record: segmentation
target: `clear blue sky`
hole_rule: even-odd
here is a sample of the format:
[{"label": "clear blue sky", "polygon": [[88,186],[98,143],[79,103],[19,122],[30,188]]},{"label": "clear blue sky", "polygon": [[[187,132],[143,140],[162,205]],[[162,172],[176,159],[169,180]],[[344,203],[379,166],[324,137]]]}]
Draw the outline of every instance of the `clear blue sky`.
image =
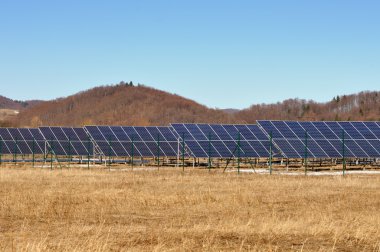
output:
[{"label": "clear blue sky", "polygon": [[307,0],[249,1],[166,0],[84,1],[42,1],[0,0],[0,94],[15,99],[50,99],[65,96],[99,85],[116,83],[122,80],[138,82],[190,98],[210,107],[229,108],[243,108],[255,103],[270,103],[296,97],[321,101],[326,101],[339,94],[347,94],[364,90],[380,90],[380,0],[325,0],[311,1]]}]

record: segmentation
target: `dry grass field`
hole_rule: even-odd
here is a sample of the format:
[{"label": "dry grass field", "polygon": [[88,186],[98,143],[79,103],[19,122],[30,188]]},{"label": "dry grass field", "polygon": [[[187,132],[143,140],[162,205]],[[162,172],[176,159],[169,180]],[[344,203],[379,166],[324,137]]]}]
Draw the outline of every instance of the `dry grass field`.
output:
[{"label": "dry grass field", "polygon": [[257,251],[380,251],[380,176],[335,176],[313,177],[223,173],[219,171],[188,170],[183,173],[179,170],[161,170],[109,171],[77,169],[67,170],[48,170],[25,168],[0,167],[0,251],[117,251],[121,250],[136,251],[238,251],[242,250]]}]

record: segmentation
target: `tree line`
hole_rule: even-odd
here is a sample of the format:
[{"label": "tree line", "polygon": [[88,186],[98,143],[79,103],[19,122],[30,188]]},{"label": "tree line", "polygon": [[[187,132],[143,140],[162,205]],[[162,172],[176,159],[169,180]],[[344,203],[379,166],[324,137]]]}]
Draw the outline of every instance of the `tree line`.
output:
[{"label": "tree line", "polygon": [[9,122],[3,124],[21,127],[29,126],[36,127],[43,125],[81,126],[86,125],[131,125],[135,126],[166,125],[177,122],[194,123],[253,123],[261,119],[286,120],[352,120],[380,120],[380,92],[363,92],[356,94],[333,97],[330,102],[320,103],[310,100],[290,99],[274,104],[258,104],[231,114],[219,109],[212,109],[180,96],[162,91],[139,84],[135,85],[131,82],[121,82],[116,85],[107,85],[98,87],[67,97],[45,102],[40,102],[21,111],[19,115]]}]

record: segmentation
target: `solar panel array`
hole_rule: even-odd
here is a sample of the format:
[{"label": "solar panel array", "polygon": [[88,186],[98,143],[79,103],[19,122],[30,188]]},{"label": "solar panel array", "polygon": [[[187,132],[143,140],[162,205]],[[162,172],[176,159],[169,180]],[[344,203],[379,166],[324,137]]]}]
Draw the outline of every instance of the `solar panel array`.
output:
[{"label": "solar panel array", "polygon": [[197,157],[229,158],[236,157],[269,157],[269,147],[270,143],[268,137],[261,131],[257,125],[231,125],[209,124],[171,124],[181,142],[185,140],[185,144],[191,152],[192,156]]},{"label": "solar panel array", "polygon": [[292,158],[304,158],[307,151],[307,157],[316,158],[339,158],[343,157],[364,158],[375,158],[380,157],[380,122],[321,122],[323,121],[315,122],[279,121],[274,121],[262,120],[257,123],[264,130],[268,136],[272,133],[273,142],[281,151],[285,157]]},{"label": "solar panel array", "polygon": [[155,157],[160,156],[173,157],[177,156],[179,144],[177,138],[169,127],[157,127],[153,126],[149,127],[134,127],[130,126],[126,127],[120,126],[86,126],[85,128],[103,155],[107,156],[128,157],[134,156],[137,157]]},{"label": "solar panel array", "polygon": [[0,152],[3,154],[30,154],[34,153],[36,154],[40,154],[44,153],[45,147],[45,142],[44,138],[38,129],[28,128],[0,128],[0,135],[1,145]]},{"label": "solar panel array", "polygon": [[93,154],[93,144],[83,128],[63,127],[39,127],[40,130],[46,140],[46,142],[54,154],[67,156],[74,155],[80,155],[84,156]]},{"label": "solar panel array", "polygon": [[52,150],[56,155],[92,155],[96,153],[103,156],[126,157],[155,157],[159,156],[174,157],[182,154],[182,150],[185,149],[185,155],[195,157],[229,158],[244,157],[248,158],[269,157],[270,134],[273,142],[272,151],[275,157],[300,158],[339,158],[343,157],[364,158],[380,158],[380,122],[313,122],[281,121],[260,120],[257,125],[211,124],[173,124],[169,127],[161,127],[88,126],[84,128],[62,127],[18,128],[0,128],[0,154],[43,154]]}]

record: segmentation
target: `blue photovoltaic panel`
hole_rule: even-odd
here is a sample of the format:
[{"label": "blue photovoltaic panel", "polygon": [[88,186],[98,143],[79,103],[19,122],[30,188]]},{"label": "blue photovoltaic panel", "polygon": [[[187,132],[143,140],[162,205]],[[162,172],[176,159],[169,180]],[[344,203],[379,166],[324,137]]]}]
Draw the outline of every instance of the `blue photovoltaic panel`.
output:
[{"label": "blue photovoltaic panel", "polygon": [[32,151],[29,147],[25,140],[17,128],[8,128],[8,130],[10,134],[14,141],[14,149],[15,153],[20,154],[27,154],[32,153]]},{"label": "blue photovoltaic panel", "polygon": [[[207,148],[206,151],[205,151],[198,142],[194,140],[189,140],[191,141],[185,141],[185,145],[189,148],[192,153],[194,157],[202,158],[204,157],[208,157],[208,156],[207,152],[206,154]],[[215,151],[213,153],[212,151],[210,155],[217,155]]]},{"label": "blue photovoltaic panel", "polygon": [[238,140],[239,134],[236,134],[235,137],[232,133],[231,136],[222,125],[211,124],[210,126],[212,129],[217,135],[219,139],[219,140],[226,141]]},{"label": "blue photovoltaic panel", "polygon": [[364,138],[365,139],[377,139],[376,135],[363,123],[365,122],[352,122],[352,124],[360,133]]},{"label": "blue photovoltaic panel", "polygon": [[[29,148],[26,150],[31,150],[31,153],[39,154],[43,154],[45,149],[45,141],[43,137],[38,129],[26,128],[18,128],[19,131],[21,136],[25,141]],[[23,153],[26,154],[28,153]]]},{"label": "blue photovoltaic panel", "polygon": [[54,154],[67,156],[76,155],[80,156],[93,155],[93,144],[91,140],[87,135],[84,129],[77,127],[76,128],[70,127],[39,127],[40,130],[46,141],[48,147],[47,151],[51,150]]},{"label": "blue photovoltaic panel", "polygon": [[85,127],[86,129],[89,133],[92,139],[96,141],[107,141],[107,140],[99,129],[98,126],[87,126]]},{"label": "blue photovoltaic panel", "polygon": [[177,156],[178,150],[178,139],[175,138],[169,127],[161,127],[151,126],[149,127],[145,127],[150,136],[152,137],[153,141],[150,145],[151,152],[152,152],[155,157],[160,150],[160,156],[175,157]]},{"label": "blue photovoltaic panel", "polygon": [[272,133],[273,141],[287,158],[301,158],[305,157],[305,151],[308,150],[308,157],[319,158],[338,158],[342,157],[344,152],[345,157],[364,158],[375,158],[380,157],[380,128],[378,122],[325,122],[321,121],[317,122],[278,121],[277,121],[262,120],[257,122],[268,136]]},{"label": "blue photovoltaic panel", "polygon": [[219,140],[219,138],[217,134],[212,128],[210,125],[206,124],[184,124],[184,126],[188,131],[192,137],[194,137],[195,140]]},{"label": "blue photovoltaic panel", "polygon": [[154,142],[154,139],[153,138],[145,127],[134,127],[134,128],[139,136],[141,137],[142,141],[147,142]]},{"label": "blue photovoltaic panel", "polygon": [[117,141],[117,137],[113,134],[112,133],[111,135],[109,130],[103,130],[107,128],[103,127],[97,126],[86,126],[85,128],[90,136],[98,147],[102,154],[106,156],[119,156],[118,151],[115,151],[113,147],[113,143]]},{"label": "blue photovoltaic panel", "polygon": [[[61,127],[62,131],[64,135],[64,140],[69,142],[71,143],[71,147],[73,148],[76,155],[87,155],[89,150],[91,156],[93,153],[93,145],[91,141],[83,128],[82,128]],[[65,146],[65,150],[66,148],[68,153],[68,148],[68,144],[66,141]]]},{"label": "blue photovoltaic panel", "polygon": [[223,125],[224,129],[228,132],[231,137],[234,138],[235,136],[236,140],[239,135],[239,133],[241,137],[247,140],[257,140],[253,135],[253,134],[248,128],[246,125]]},{"label": "blue photovoltaic panel", "polygon": [[110,128],[114,135],[118,140],[123,142],[124,141],[131,141],[131,140],[121,126],[110,126]]},{"label": "blue photovoltaic panel", "polygon": [[44,142],[43,138],[37,129],[27,128],[0,128],[0,134],[1,148],[0,152],[3,154],[30,154],[34,153],[36,154],[40,154],[44,153]]},{"label": "blue photovoltaic panel", "polygon": [[19,149],[15,143],[15,142],[9,132],[8,128],[0,128],[0,133],[1,149],[1,153],[4,154],[10,154],[14,153],[18,154],[20,152]]},{"label": "blue photovoltaic panel", "polygon": [[66,155],[66,154],[63,149],[54,135],[53,131],[49,128],[51,127],[40,127],[41,132],[46,140],[47,144],[49,147],[48,149],[53,151],[56,155]]},{"label": "blue photovoltaic panel", "polygon": [[255,125],[236,125],[214,124],[177,124],[170,124],[181,141],[185,140],[185,144],[194,157],[209,157],[218,158],[245,157],[249,158],[262,157],[269,157],[269,138]]},{"label": "blue photovoltaic panel", "polygon": [[166,140],[166,141],[171,142],[177,142],[178,140],[178,139],[173,132],[170,127],[166,127],[160,126],[156,128],[158,128],[158,129],[163,135]]},{"label": "blue photovoltaic panel", "polygon": [[380,139],[380,127],[378,123],[374,122],[363,122],[363,123],[370,131],[372,133],[376,136],[376,139]]},{"label": "blue photovoltaic panel", "polygon": [[149,127],[116,126],[86,126],[85,128],[101,151],[103,155],[110,156],[120,156],[152,157],[162,156],[173,157],[177,156],[178,150],[178,140],[170,129],[169,127],[160,126],[160,127],[153,126]]},{"label": "blue photovoltaic panel", "polygon": [[322,139],[330,139],[328,140],[335,139],[339,139],[339,137],[327,126],[325,122],[310,122],[322,135]]}]

